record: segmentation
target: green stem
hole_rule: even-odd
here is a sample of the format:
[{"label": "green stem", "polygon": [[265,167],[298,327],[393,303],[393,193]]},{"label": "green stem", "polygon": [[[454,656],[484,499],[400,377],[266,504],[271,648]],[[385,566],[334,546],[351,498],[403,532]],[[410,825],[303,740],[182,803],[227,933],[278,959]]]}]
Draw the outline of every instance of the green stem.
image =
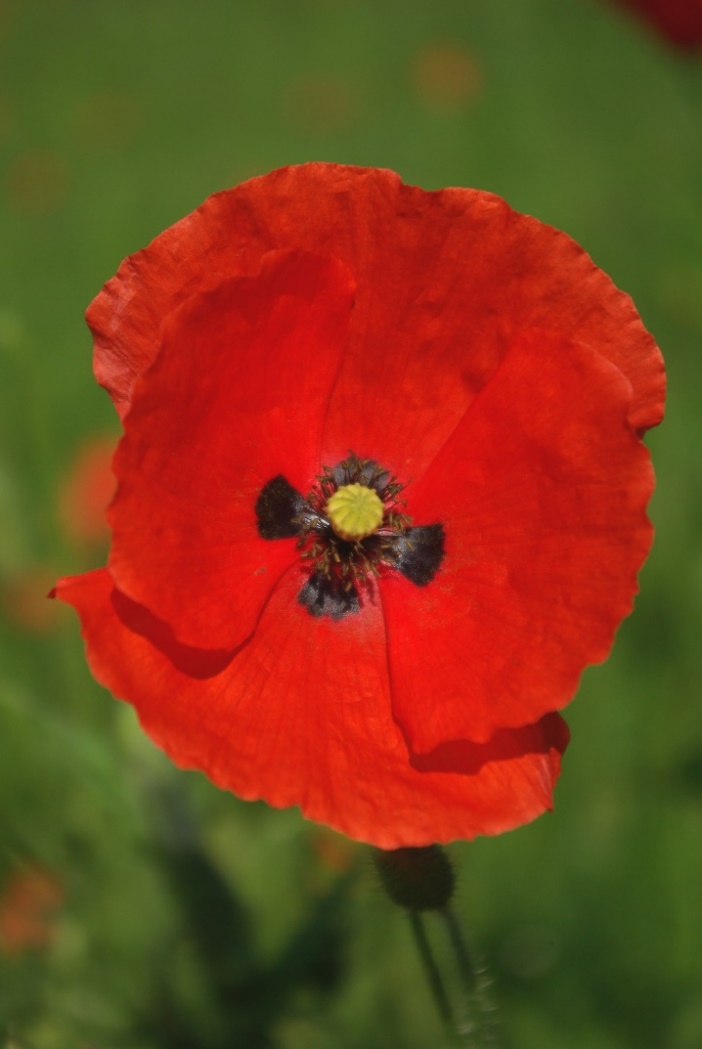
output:
[{"label": "green stem", "polygon": [[429,942],[421,913],[411,909],[408,913],[417,948],[439,1013],[448,1032],[453,1035],[456,1031],[454,1016],[443,981]]},{"label": "green stem", "polygon": [[[455,876],[449,857],[439,845],[419,847],[404,847],[394,850],[373,850],[373,860],[382,885],[392,901],[404,909],[408,916],[430,989],[452,1045],[459,1049],[484,1049],[495,1044],[493,1026],[488,1015],[490,1011],[483,974],[474,964],[466,941],[450,904],[455,885]],[[455,964],[444,968],[443,974],[435,958],[427,930],[431,922],[444,924]],[[439,917],[424,918],[429,913]]]},{"label": "green stem", "polygon": [[461,989],[462,1016],[461,1033],[470,1037],[470,1041],[466,1043],[478,1049],[495,1044],[494,1031],[489,1021],[490,1004],[487,997],[484,976],[475,963],[463,934],[459,922],[449,904],[439,911],[446,925],[451,945],[456,958]]}]

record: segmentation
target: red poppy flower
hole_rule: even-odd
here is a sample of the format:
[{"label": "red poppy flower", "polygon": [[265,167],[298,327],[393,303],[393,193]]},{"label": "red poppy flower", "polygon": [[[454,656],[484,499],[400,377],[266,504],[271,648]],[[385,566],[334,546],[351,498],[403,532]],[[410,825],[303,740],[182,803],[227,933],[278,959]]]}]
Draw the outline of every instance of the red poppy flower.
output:
[{"label": "red poppy flower", "polygon": [[654,481],[640,434],[662,416],[664,377],[661,356],[630,302],[571,240],[486,193],[455,188],[432,193],[404,185],[389,171],[311,164],[277,171],[215,196],[122,265],[87,312],[96,340],[95,371],[123,417],[125,432],[114,461],[119,488],[111,509],[112,545],[108,568],[58,582],[56,595],[79,610],[93,674],[111,691],[134,704],[146,731],[180,766],[197,768],[241,797],[300,807],[308,817],[385,848],[497,833],[531,820],[549,806],[568,732],[556,712],[572,698],[585,665],[605,659],[622,616],[628,614],[652,533],[644,512]]},{"label": "red poppy flower", "polygon": [[696,49],[702,45],[702,0],[619,0],[619,3],[636,12],[658,31],[657,32],[678,46],[684,49]]}]

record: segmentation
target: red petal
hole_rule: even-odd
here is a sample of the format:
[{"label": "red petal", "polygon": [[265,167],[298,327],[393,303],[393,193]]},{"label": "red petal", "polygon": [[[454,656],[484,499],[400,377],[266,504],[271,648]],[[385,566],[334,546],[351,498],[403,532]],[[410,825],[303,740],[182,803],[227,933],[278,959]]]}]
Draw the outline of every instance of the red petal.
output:
[{"label": "red petal", "polygon": [[639,430],[659,423],[663,412],[664,378],[662,359],[631,303],[568,236],[512,210],[498,197],[474,190],[450,189],[432,193],[405,186],[389,171],[316,163],[279,170],[208,199],[201,208],[159,236],[147,249],[127,259],[89,308],[88,319],[95,336],[95,369],[98,380],[109,389],[121,414],[127,411],[135,378],[155,359],[159,348],[159,328],[164,316],[193,292],[214,287],[227,276],[257,272],[262,254],[273,248],[302,249],[337,256],[349,266],[359,285],[347,357],[333,400],[323,450],[326,461],[335,462],[350,449],[376,459],[401,476],[418,478],[463,415],[471,399],[496,366],[516,333],[530,327],[545,327],[594,346],[624,372],[632,385],[631,422]]},{"label": "red petal", "polygon": [[406,491],[409,512],[417,524],[442,520],[446,531],[446,558],[435,579],[425,588],[416,587],[394,572],[382,580],[382,595],[388,629],[393,708],[414,750],[425,752],[450,739],[489,740],[499,728],[532,723],[549,710],[559,709],[573,697],[583,667],[606,658],[619,622],[631,610],[638,572],[648,552],[652,532],[644,512],[654,484],[648,453],[625,420],[631,391],[621,372],[589,349],[545,333],[533,332],[517,341],[423,479]]},{"label": "red petal", "polygon": [[702,44],[702,2],[698,0],[618,0],[621,4],[637,12],[658,30],[660,34],[682,48],[696,49]]},{"label": "red petal", "polygon": [[168,621],[180,640],[195,645],[234,647],[251,633],[264,601],[283,570],[297,557],[294,539],[267,541],[259,537],[254,507],[261,488],[281,472],[294,487],[307,492],[317,471],[325,410],[345,345],[353,289],[347,270],[337,261],[300,253],[276,253],[265,257],[261,276],[222,282],[215,291],[195,296],[166,319],[160,357],[138,382],[114,466],[120,485],[109,515],[114,535],[109,567],[120,590]]},{"label": "red petal", "polygon": [[427,756],[412,758],[392,717],[387,678],[385,640],[381,611],[370,603],[363,614],[336,621],[312,618],[296,603],[301,577],[295,568],[285,576],[269,601],[253,638],[222,668],[223,653],[204,653],[199,657],[174,641],[168,628],[114,590],[106,570],[59,581],[56,596],[75,606],[81,616],[90,665],[97,679],[117,695],[134,703],[146,732],[181,766],[202,769],[220,786],[248,799],[263,798],[276,807],[299,805],[306,816],[385,849],[502,832],[533,819],[549,806],[568,732],[556,714],[524,729],[503,731],[483,746],[456,741]]}]

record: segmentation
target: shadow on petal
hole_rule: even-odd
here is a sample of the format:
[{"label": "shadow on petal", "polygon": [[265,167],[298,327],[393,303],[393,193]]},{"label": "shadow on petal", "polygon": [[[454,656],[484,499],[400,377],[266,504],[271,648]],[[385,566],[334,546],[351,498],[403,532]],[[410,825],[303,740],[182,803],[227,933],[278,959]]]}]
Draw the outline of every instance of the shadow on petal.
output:
[{"label": "shadow on petal", "polygon": [[128,630],[144,638],[164,655],[178,671],[192,678],[201,680],[213,677],[221,673],[247,641],[233,649],[205,649],[180,643],[176,638],[172,629],[168,624],[151,613],[147,608],[131,599],[115,588],[111,595],[111,601],[117,617]]},{"label": "shadow on petal", "polygon": [[566,723],[558,714],[553,713],[545,716],[534,724],[518,728],[507,728],[497,731],[491,739],[484,743],[477,743],[467,740],[447,741],[426,754],[410,754],[410,765],[419,772],[437,772],[476,775],[486,763],[509,761],[532,755],[541,754],[545,755],[554,750],[563,755],[568,744],[570,736]]}]

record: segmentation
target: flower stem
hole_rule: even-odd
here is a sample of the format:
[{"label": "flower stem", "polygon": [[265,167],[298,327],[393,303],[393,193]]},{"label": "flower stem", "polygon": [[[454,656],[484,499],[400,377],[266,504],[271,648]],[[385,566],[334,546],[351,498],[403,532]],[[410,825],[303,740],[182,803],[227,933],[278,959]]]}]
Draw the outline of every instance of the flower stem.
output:
[{"label": "flower stem", "polygon": [[422,913],[413,909],[407,912],[419,953],[436,1006],[443,1022],[452,1047],[459,1049],[487,1049],[496,1045],[495,1034],[489,1015],[490,1007],[485,992],[485,983],[482,972],[474,963],[457,919],[450,907],[446,906],[437,912],[445,924],[451,949],[456,962],[456,968],[448,970],[446,981],[434,956]]},{"label": "flower stem", "polygon": [[456,1031],[453,1013],[440,971],[434,958],[424,924],[422,914],[414,909],[408,912],[412,930],[424,970],[439,1013],[444,1023],[448,1033],[453,1035]]},{"label": "flower stem", "polygon": [[487,996],[487,989],[484,973],[475,963],[453,909],[448,904],[439,912],[446,925],[451,945],[457,964],[460,987],[460,1002],[462,1015],[459,1020],[459,1030],[467,1040],[461,1044],[478,1049],[496,1044],[495,1033],[489,1017],[491,1006]]},{"label": "flower stem", "polygon": [[[373,850],[373,860],[382,885],[393,902],[404,909],[409,918],[413,934],[435,1003],[451,1040],[450,1044],[458,1049],[484,1049],[495,1044],[493,1026],[488,1015],[491,1010],[487,999],[485,976],[474,963],[466,940],[451,905],[455,884],[455,874],[448,856],[439,845],[420,847],[405,847],[394,850]],[[446,933],[455,964],[443,973],[434,953],[429,935],[430,923]]]}]

